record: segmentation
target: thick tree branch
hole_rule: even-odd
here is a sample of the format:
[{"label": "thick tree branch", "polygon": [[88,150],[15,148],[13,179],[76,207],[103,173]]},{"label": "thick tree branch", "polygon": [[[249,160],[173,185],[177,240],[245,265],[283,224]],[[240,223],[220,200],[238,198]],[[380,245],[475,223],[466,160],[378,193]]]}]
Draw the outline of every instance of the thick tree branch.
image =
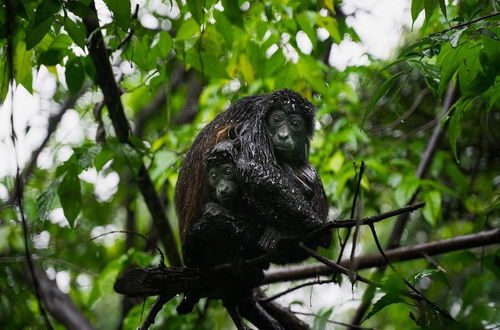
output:
[{"label": "thick tree branch", "polygon": [[[493,229],[495,230],[484,231],[473,234],[455,237],[450,239],[397,248],[385,251],[386,256],[391,262],[412,260],[422,258],[425,254],[430,255],[435,255],[465,249],[491,245],[496,244],[500,244],[500,229]],[[331,268],[319,263],[290,267],[282,269],[274,269],[266,271],[264,283],[273,283],[286,281],[299,280],[310,278],[321,275],[327,275],[331,274]],[[380,254],[370,254],[357,257],[358,266],[357,270],[383,266],[387,263]],[[340,266],[349,267],[349,259],[343,259],[340,263]]]},{"label": "thick tree branch", "polygon": [[[38,288],[41,297],[50,315],[68,329],[90,330],[94,329],[87,317],[82,313],[74,303],[69,295],[62,292],[54,281],[49,280],[44,270],[37,266],[35,268],[38,284]],[[25,271],[21,276],[23,279],[31,284],[33,284],[32,280],[27,275]]]},{"label": "thick tree branch", "polygon": [[[120,98],[121,94],[119,87],[116,83],[109,59],[109,55],[100,30],[94,3],[92,1],[90,13],[85,20],[88,36],[90,38],[89,51],[90,56],[96,69],[96,80],[103,93],[105,102],[114,128],[118,139],[123,143],[130,143],[129,138],[131,134],[129,123],[125,115],[123,105]],[[152,220],[160,234],[169,261],[171,265],[181,265],[181,259],[176,246],[174,235],[164,208],[155,189],[148,172],[143,163],[139,170],[137,181],[139,189],[152,216]]]}]

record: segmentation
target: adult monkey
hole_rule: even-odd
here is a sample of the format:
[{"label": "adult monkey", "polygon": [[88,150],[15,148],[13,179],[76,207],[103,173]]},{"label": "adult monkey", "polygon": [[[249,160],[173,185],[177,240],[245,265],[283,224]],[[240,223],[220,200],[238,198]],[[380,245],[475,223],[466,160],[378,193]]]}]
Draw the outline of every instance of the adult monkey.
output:
[{"label": "adult monkey", "polygon": [[[237,139],[241,145],[237,167],[240,189],[248,212],[270,227],[262,239],[262,245],[270,250],[274,249],[282,238],[301,236],[325,222],[327,218],[328,207],[323,187],[318,175],[308,163],[309,142],[313,134],[315,110],[311,103],[296,92],[285,89],[266,95],[250,96],[237,101],[225,111],[220,114],[201,131],[186,155],[180,172],[175,195],[175,201],[182,242],[202,212],[202,207],[207,201],[204,175],[205,171],[203,161],[205,154],[219,142],[226,139]],[[289,150],[282,150],[288,143],[278,144],[280,127],[268,127],[274,125],[271,116],[279,110],[285,115],[287,124],[296,114],[304,121],[301,130],[302,138],[288,146],[294,146]],[[272,261],[280,263],[297,262],[308,257],[299,253],[289,253]],[[329,234],[318,243],[310,243],[313,247],[329,245]],[[300,137],[300,134],[289,134],[293,131],[289,126],[288,135],[285,139]]]}]

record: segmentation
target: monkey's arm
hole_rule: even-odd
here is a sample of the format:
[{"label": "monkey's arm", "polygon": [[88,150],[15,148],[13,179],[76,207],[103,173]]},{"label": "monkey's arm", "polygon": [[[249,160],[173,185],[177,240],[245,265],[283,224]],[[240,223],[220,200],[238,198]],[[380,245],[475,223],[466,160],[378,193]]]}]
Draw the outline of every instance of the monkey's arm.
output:
[{"label": "monkey's arm", "polygon": [[239,173],[240,182],[245,199],[251,209],[258,213],[264,221],[268,221],[267,225],[294,229],[300,232],[304,232],[317,227],[323,223],[320,215],[316,213],[311,202],[306,198],[302,192],[287,176],[280,172],[276,165],[268,164],[265,166],[259,165],[254,162],[248,162],[240,158],[237,166]]}]

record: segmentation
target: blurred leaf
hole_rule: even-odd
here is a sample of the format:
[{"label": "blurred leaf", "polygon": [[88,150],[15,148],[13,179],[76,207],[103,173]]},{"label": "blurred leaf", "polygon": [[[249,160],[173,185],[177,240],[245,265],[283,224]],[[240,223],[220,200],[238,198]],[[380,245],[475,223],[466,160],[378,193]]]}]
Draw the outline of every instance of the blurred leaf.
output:
[{"label": "blurred leaf", "polygon": [[197,23],[201,25],[203,22],[203,13],[204,9],[203,7],[204,1],[200,0],[190,0],[192,1],[187,1],[187,5],[191,13],[193,18],[195,19]]},{"label": "blurred leaf", "polygon": [[361,122],[363,124],[368,117],[370,116],[378,102],[382,97],[386,95],[398,77],[404,73],[405,72],[398,72],[387,80],[377,89],[372,97],[369,102],[367,107],[364,111],[363,118]]},{"label": "blurred leaf", "polygon": [[434,227],[436,226],[440,215],[441,209],[441,193],[435,189],[434,191],[430,191],[423,194],[423,199],[426,204],[423,210],[423,214],[425,219]]},{"label": "blurred leaf", "polygon": [[76,94],[81,88],[83,84],[85,77],[85,68],[79,56],[71,59],[66,63],[66,67],[65,74],[66,82],[71,93]]},{"label": "blurred leaf", "polygon": [[252,66],[247,56],[243,53],[244,54],[240,54],[239,61],[239,68],[241,71],[246,82],[250,83],[251,85],[254,81],[254,74]]},{"label": "blurred leaf", "polygon": [[41,221],[47,220],[54,200],[57,193],[58,187],[61,180],[54,180],[36,200],[38,209],[38,214]]},{"label": "blurred leaf", "polygon": [[159,48],[161,57],[165,57],[168,55],[172,48],[173,42],[172,43],[172,38],[168,32],[164,31],[160,31],[159,34],[158,48]]},{"label": "blurred leaf", "polygon": [[328,323],[329,318],[333,312],[333,308],[329,308],[324,311],[318,313],[317,317],[314,318],[314,323],[312,329],[315,330],[325,330]]},{"label": "blurred leaf", "polygon": [[32,84],[32,51],[26,49],[26,44],[22,41],[18,41],[15,47],[14,51],[13,62],[14,72],[14,76],[17,82],[25,87],[28,92],[33,93]]},{"label": "blurred leaf", "polygon": [[40,42],[45,35],[50,29],[54,16],[60,9],[61,3],[56,0],[43,0],[38,6],[36,10],[34,19],[30,21],[30,25],[26,33],[26,47],[28,50],[32,48]]},{"label": "blurred leaf", "polygon": [[345,158],[341,150],[338,150],[330,159],[327,164],[326,168],[334,172],[335,173],[339,172],[343,165],[345,160]]},{"label": "blurred leaf", "polygon": [[104,0],[107,6],[113,14],[115,21],[123,30],[123,31],[127,31],[130,26],[131,18],[131,5],[130,0]]},{"label": "blurred leaf", "polygon": [[52,48],[42,53],[38,56],[38,61],[36,62],[40,65],[50,66],[54,66],[58,64],[62,61],[64,56],[64,52],[62,50],[54,48]]},{"label": "blurred leaf", "polygon": [[239,7],[238,1],[230,0],[222,0],[222,4],[224,8],[224,13],[227,17],[229,21],[238,26],[242,28],[243,28],[243,20],[240,8]]},{"label": "blurred leaf", "polygon": [[461,28],[463,29],[454,29],[450,37],[450,42],[451,46],[455,48],[456,47],[458,46],[462,33],[467,29],[465,28]]},{"label": "blurred leaf", "polygon": [[82,203],[82,198],[81,193],[80,182],[78,177],[78,173],[76,165],[71,165],[68,169],[64,175],[61,183],[58,188],[57,192],[65,215],[71,227],[74,227],[75,220],[80,212]]},{"label": "blurred leaf", "polygon": [[316,13],[315,13],[311,11],[305,11],[298,14],[297,14],[296,18],[298,23],[300,27],[306,34],[310,40],[314,48],[317,44],[317,38],[315,25],[316,21]]},{"label": "blurred leaf", "polygon": [[362,322],[366,321],[367,320],[387,306],[392,304],[404,302],[398,295],[387,293],[389,294],[386,294],[377,301],[373,306],[371,310],[364,318]]},{"label": "blurred leaf", "polygon": [[421,11],[424,10],[424,0],[412,0],[411,3],[411,8],[412,24],[412,28],[413,30],[413,25],[418,17]]},{"label": "blurred leaf", "polygon": [[402,207],[406,206],[408,202],[419,187],[419,181],[414,175],[410,175],[404,177],[402,181],[396,189],[395,192],[395,199],[398,207]]},{"label": "blurred leaf", "polygon": [[457,151],[457,141],[460,135],[462,122],[463,114],[467,109],[470,104],[473,100],[469,98],[460,98],[454,105],[455,109],[450,121],[449,130],[449,139],[452,150],[454,155],[457,162],[459,162]]},{"label": "blurred leaf", "polygon": [[68,18],[66,18],[64,22],[64,27],[65,29],[68,33],[71,38],[75,43],[77,45],[83,49],[85,48],[86,29],[84,25],[80,22],[75,23],[75,22]]}]

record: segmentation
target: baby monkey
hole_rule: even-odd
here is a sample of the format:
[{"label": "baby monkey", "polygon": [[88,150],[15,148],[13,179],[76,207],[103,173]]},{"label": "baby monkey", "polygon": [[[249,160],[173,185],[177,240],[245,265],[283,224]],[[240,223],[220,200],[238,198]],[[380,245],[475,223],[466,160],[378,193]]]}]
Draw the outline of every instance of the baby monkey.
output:
[{"label": "baby monkey", "polygon": [[[233,140],[225,140],[216,144],[204,159],[209,190],[205,192],[208,196],[209,201],[203,207],[201,216],[186,237],[183,243],[183,251],[184,261],[187,266],[206,269],[222,264],[231,263],[234,267],[232,274],[221,275],[214,279],[213,291],[206,294],[211,298],[219,298],[228,301],[236,300],[245,295],[263,279],[263,269],[267,268],[269,264],[243,268],[243,262],[264,254],[257,244],[261,231],[254,221],[249,217],[238,213],[238,208],[240,201],[235,164],[238,156],[237,145]],[[188,295],[178,307],[178,313],[183,314],[189,312],[199,299]]]}]

